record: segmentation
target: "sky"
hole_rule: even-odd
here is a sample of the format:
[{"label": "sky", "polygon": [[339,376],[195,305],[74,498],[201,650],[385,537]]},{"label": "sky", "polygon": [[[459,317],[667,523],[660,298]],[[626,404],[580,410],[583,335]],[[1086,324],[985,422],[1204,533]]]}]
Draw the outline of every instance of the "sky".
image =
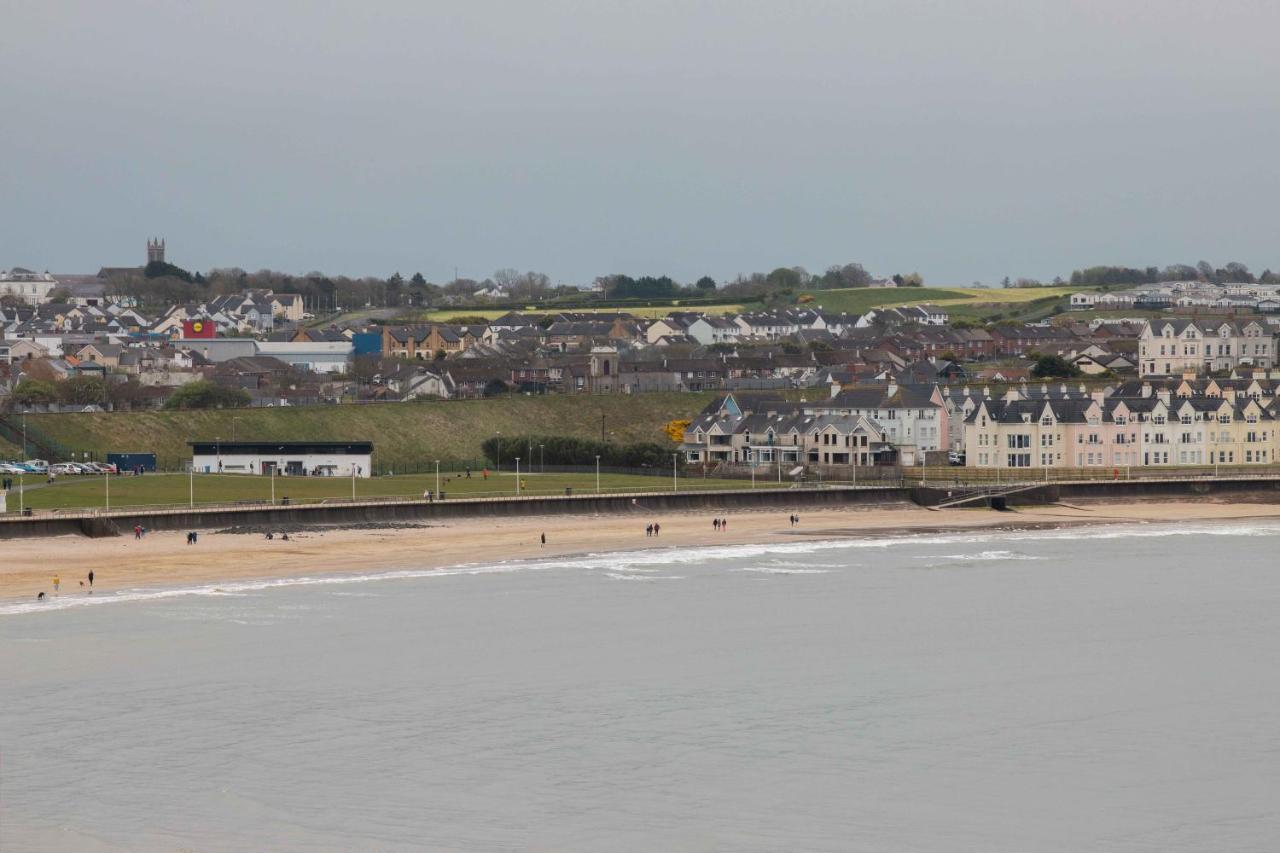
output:
[{"label": "sky", "polygon": [[3,0],[0,37],[0,269],[14,265],[69,274],[144,262],[147,237],[166,237],[169,260],[194,271],[226,266],[335,274],[481,278],[504,266],[544,272],[555,282],[583,284],[604,273],[668,274],[682,282],[799,265],[813,271],[856,260],[878,275],[919,270],[929,284],[995,284],[1004,276],[1050,279],[1086,265],[1229,261],[1279,269],[1280,5],[1272,0],[951,0],[520,2],[189,0]]}]

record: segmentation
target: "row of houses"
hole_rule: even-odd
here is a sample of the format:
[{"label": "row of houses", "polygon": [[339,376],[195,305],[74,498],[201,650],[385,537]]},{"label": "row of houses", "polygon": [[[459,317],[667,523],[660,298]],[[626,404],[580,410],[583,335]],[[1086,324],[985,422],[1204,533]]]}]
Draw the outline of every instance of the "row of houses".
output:
[{"label": "row of houses", "polygon": [[1110,292],[1084,291],[1070,295],[1070,304],[1073,309],[1087,309],[1110,310],[1133,308],[1152,310],[1184,308],[1270,313],[1280,312],[1280,284],[1236,283],[1215,284],[1198,281],[1182,281],[1140,285]]},{"label": "row of houses", "polygon": [[841,390],[813,401],[791,401],[767,394],[738,392],[721,395],[688,423],[680,447],[687,463],[713,470],[721,468],[816,469],[834,477],[857,476],[855,469],[881,465],[963,464],[975,468],[1060,469],[1208,465],[1264,465],[1280,461],[1280,375],[1257,375],[1223,380],[1187,377],[1134,381],[1094,388],[1072,383],[1019,384],[993,395],[989,386],[899,385],[893,382]]}]

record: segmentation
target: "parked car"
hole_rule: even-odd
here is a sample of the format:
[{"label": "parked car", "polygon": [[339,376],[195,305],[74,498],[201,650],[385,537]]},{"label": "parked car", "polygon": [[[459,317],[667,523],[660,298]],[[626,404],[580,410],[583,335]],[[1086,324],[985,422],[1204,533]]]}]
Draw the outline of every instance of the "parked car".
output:
[{"label": "parked car", "polygon": [[47,473],[58,475],[66,475],[79,473],[77,467],[72,463],[57,463],[49,466]]},{"label": "parked car", "polygon": [[954,465],[965,465],[965,453],[956,451],[951,451],[948,456],[949,464]]},{"label": "parked car", "polygon": [[28,469],[38,473],[42,473],[46,472],[49,466],[48,461],[37,459],[32,459],[22,463],[29,468]]},{"label": "parked car", "polygon": [[30,473],[27,469],[9,462],[0,462],[0,473],[11,474],[23,474]]}]

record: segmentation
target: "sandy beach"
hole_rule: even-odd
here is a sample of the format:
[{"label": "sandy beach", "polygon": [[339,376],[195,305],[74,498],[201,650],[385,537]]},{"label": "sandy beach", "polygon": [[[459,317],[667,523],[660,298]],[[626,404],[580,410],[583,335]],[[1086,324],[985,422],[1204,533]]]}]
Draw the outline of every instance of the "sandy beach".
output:
[{"label": "sandy beach", "polygon": [[[1207,501],[1046,506],[1001,513],[983,509],[929,510],[910,506],[804,512],[798,526],[791,527],[786,510],[723,513],[728,522],[725,533],[713,530],[713,513],[571,516],[463,520],[424,526],[366,529],[303,530],[268,541],[262,534],[202,532],[196,545],[187,545],[185,532],[154,532],[143,538],[92,539],[70,536],[0,543],[5,558],[0,571],[0,599],[20,599],[53,592],[53,577],[61,579],[61,595],[86,595],[88,588],[80,585],[91,568],[95,574],[94,589],[100,592],[128,588],[158,588],[234,580],[385,570],[435,568],[463,564],[648,548],[794,541],[797,537],[826,538],[967,529],[1280,517],[1280,505],[1260,503],[1220,503]],[[662,525],[659,537],[646,537],[645,526],[652,521]]]}]

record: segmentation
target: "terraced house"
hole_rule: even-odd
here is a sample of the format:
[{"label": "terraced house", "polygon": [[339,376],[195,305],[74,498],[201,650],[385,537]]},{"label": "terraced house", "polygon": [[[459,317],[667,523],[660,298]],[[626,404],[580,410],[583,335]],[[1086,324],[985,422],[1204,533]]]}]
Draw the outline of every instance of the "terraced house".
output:
[{"label": "terraced house", "polygon": [[924,463],[925,453],[945,448],[948,438],[948,413],[938,388],[904,388],[891,385],[849,390],[817,402],[789,402],[776,398],[727,395],[711,403],[685,430],[683,448],[687,463],[701,465],[807,465],[825,468],[841,468],[891,464],[915,465]]},{"label": "terraced house", "polygon": [[1217,464],[1238,465],[1266,464],[1277,461],[1277,400],[1227,391],[1223,394],[1175,396],[1167,387],[1146,396],[1124,397],[1097,392],[1092,396],[1037,399],[981,400],[965,420],[966,465],[983,468],[1068,468],[1199,465]]},{"label": "terraced house", "polygon": [[1161,319],[1148,322],[1140,332],[1138,350],[1139,372],[1140,376],[1177,375],[1187,372],[1227,371],[1246,367],[1269,368],[1276,364],[1276,344],[1272,327],[1258,321],[1224,321],[1204,323],[1191,319]]}]

